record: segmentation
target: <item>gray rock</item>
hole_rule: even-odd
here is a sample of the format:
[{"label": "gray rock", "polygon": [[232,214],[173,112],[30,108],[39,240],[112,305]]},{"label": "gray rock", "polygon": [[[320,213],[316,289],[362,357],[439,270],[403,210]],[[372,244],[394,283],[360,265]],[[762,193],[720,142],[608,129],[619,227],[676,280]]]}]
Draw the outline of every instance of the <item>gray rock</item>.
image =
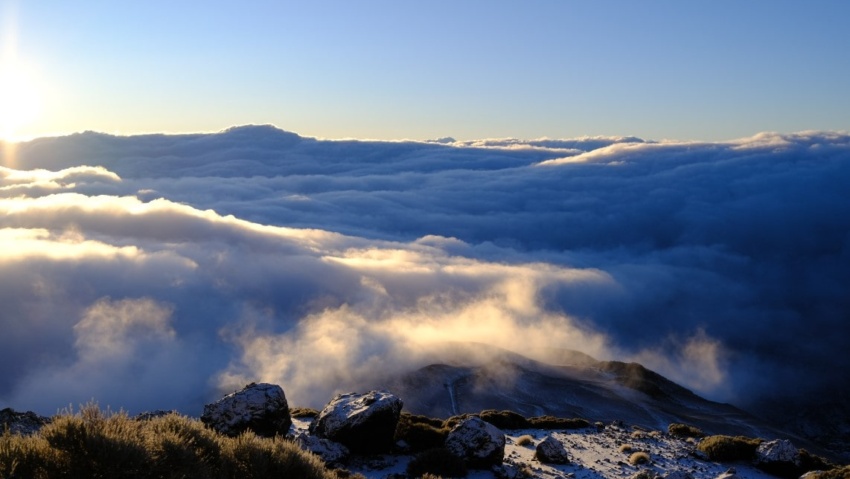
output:
[{"label": "gray rock", "polygon": [[799,450],[788,440],[774,440],[763,442],[757,447],[754,462],[757,466],[779,463],[793,464],[799,457]]},{"label": "gray rock", "polygon": [[663,475],[664,479],[693,479],[693,476],[689,473],[685,471],[681,470],[675,470]]},{"label": "gray rock", "polygon": [[0,435],[8,428],[9,432],[13,434],[30,435],[39,431],[42,427],[50,422],[49,418],[37,415],[36,413],[30,411],[24,412],[17,412],[10,408],[0,409]]},{"label": "gray rock", "polygon": [[324,462],[332,467],[338,466],[345,462],[350,455],[349,449],[343,445],[324,438],[314,436],[301,432],[294,437],[294,441],[303,450],[311,452],[321,457]]},{"label": "gray rock", "polygon": [[350,393],[338,395],[329,402],[310,425],[311,434],[345,445],[354,453],[380,453],[389,452],[393,445],[393,439],[403,405],[402,401],[391,393],[383,391],[371,391],[365,394]]},{"label": "gray rock", "polygon": [[648,469],[641,469],[630,477],[630,479],[657,479],[660,477],[658,473],[652,470]]},{"label": "gray rock", "polygon": [[470,468],[488,468],[502,463],[504,459],[505,437],[501,430],[477,417],[472,417],[456,425],[449,433],[446,440],[445,447],[454,455],[464,460]]},{"label": "gray rock", "polygon": [[236,436],[247,430],[252,431],[259,436],[270,437],[277,435],[283,436],[287,434],[292,423],[286,398],[284,392],[280,386],[264,383],[251,383],[241,390],[226,396],[214,403],[206,405],[201,420],[204,424],[220,433],[230,436]]},{"label": "gray rock", "polygon": [[535,458],[542,463],[553,464],[569,464],[569,456],[566,449],[563,444],[552,436],[548,436],[536,446]]}]

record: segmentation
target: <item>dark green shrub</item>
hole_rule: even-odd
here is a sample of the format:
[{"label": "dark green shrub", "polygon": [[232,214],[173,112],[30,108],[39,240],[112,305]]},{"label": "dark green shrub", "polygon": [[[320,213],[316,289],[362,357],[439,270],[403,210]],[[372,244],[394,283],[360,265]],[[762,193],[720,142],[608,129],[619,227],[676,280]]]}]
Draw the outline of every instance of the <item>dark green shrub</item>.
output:
[{"label": "dark green shrub", "polygon": [[582,429],[590,426],[589,421],[579,418],[561,418],[547,415],[547,416],[532,417],[527,420],[532,428],[546,429]]},{"label": "dark green shrub", "polygon": [[690,437],[695,438],[700,438],[705,437],[705,433],[700,429],[696,427],[684,424],[678,423],[671,423],[668,427],[668,433],[675,437],[682,438],[686,438]]},{"label": "dark green shrub", "polygon": [[418,478],[426,474],[431,474],[446,477],[466,477],[467,470],[463,460],[455,456],[445,448],[438,448],[422,452],[415,456],[408,465],[406,471],[409,477],[414,478]]},{"label": "dark green shrub", "polygon": [[504,410],[500,411],[492,410],[484,410],[479,413],[479,417],[483,420],[495,426],[500,429],[506,430],[525,429],[530,427],[529,421],[521,415],[512,411]]},{"label": "dark green shrub", "polygon": [[755,451],[762,440],[740,436],[731,437],[733,436],[716,435],[704,437],[697,446],[697,450],[701,451],[707,455],[709,459],[717,461],[727,461],[750,460],[754,457]]},{"label": "dark green shrub", "polygon": [[442,447],[449,432],[448,428],[443,427],[442,421],[435,419],[403,413],[401,415],[395,431],[394,441],[403,441],[408,444],[412,452],[419,452],[431,449]]}]

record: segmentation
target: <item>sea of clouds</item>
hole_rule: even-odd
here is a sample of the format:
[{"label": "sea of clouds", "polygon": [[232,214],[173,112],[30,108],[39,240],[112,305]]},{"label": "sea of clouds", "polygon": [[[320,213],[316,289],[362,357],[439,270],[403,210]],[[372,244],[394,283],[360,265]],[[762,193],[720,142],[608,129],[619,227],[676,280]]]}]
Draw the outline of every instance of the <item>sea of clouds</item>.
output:
[{"label": "sea of clouds", "polygon": [[539,358],[549,348],[577,349],[598,358],[639,362],[708,397],[752,408],[769,399],[812,398],[846,386],[850,319],[850,135],[838,133],[763,134],[729,142],[651,142],[629,137],[564,140],[514,140],[387,142],[304,138],[267,126],[238,127],[216,134],[119,136],[85,133],[3,146],[0,179],[0,406],[49,413],[90,400],[132,411],[173,408],[198,416],[204,403],[254,380],[282,384],[292,404],[319,407],[335,392],[348,390],[381,374],[400,373],[426,364],[429,351],[450,341],[483,342]]}]

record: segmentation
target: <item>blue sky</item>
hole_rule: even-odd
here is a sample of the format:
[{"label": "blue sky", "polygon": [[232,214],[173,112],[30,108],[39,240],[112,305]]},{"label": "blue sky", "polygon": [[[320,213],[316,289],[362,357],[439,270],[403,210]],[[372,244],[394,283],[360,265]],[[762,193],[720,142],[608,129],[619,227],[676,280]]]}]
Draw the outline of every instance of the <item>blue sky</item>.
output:
[{"label": "blue sky", "polygon": [[96,1],[64,2],[0,0],[0,61],[23,74],[40,106],[25,122],[7,118],[6,136],[25,137],[93,130],[115,133],[217,131],[236,124],[269,123],[307,136],[392,139],[396,138],[573,137],[584,135],[635,135],[647,138],[730,139],[765,131],[789,132],[810,129],[850,130],[850,29],[845,28],[850,6],[846,1],[715,1],[709,2],[633,1],[454,1],[408,2],[392,1],[116,2]]}]

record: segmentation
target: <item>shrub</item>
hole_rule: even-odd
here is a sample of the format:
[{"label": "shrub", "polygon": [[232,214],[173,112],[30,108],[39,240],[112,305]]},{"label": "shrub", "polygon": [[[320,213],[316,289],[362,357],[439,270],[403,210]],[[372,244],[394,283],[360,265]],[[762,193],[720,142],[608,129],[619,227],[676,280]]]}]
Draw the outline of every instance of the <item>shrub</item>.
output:
[{"label": "shrub", "polygon": [[700,429],[696,427],[689,425],[678,423],[671,423],[668,427],[668,433],[675,437],[682,438],[686,438],[690,437],[695,438],[700,438],[705,437],[705,433]]},{"label": "shrub", "polygon": [[526,418],[516,412],[505,410],[500,411],[492,410],[485,410],[478,414],[481,419],[495,426],[500,429],[505,429],[512,430],[530,428],[530,423]]},{"label": "shrub", "polygon": [[850,479],[850,464],[842,467],[838,467],[828,470],[815,473],[813,479]]},{"label": "shrub", "polygon": [[320,411],[311,408],[301,407],[293,407],[289,409],[290,415],[293,418],[314,418],[319,415]]},{"label": "shrub", "polygon": [[445,448],[436,448],[417,454],[409,463],[406,470],[408,476],[415,478],[422,477],[426,474],[430,474],[447,477],[465,477],[467,474],[467,470],[463,460],[454,455]]},{"label": "shrub", "polygon": [[520,446],[524,446],[533,445],[534,441],[534,438],[530,435],[523,435],[519,437],[518,437],[516,441],[516,444]]},{"label": "shrub", "polygon": [[396,428],[394,439],[396,441],[402,440],[408,444],[413,452],[419,452],[431,449],[442,447],[448,434],[449,429],[442,426],[442,421],[425,417],[402,413]]},{"label": "shrub", "polygon": [[630,455],[628,461],[632,465],[636,465],[645,464],[650,462],[650,456],[648,453],[641,451],[635,452]]},{"label": "shrub", "polygon": [[622,453],[628,453],[633,451],[633,447],[631,445],[627,444],[624,444],[619,447],[619,451]]},{"label": "shrub", "polygon": [[719,461],[727,461],[748,460],[752,459],[758,446],[763,441],[760,439],[756,439],[739,436],[733,436],[716,435],[704,437],[697,446],[697,450],[701,451],[707,455],[709,459]]},{"label": "shrub", "polygon": [[587,420],[579,418],[560,418],[552,416],[540,416],[538,417],[533,417],[528,419],[530,426],[534,428],[547,429],[580,429],[589,427],[590,423]]}]

